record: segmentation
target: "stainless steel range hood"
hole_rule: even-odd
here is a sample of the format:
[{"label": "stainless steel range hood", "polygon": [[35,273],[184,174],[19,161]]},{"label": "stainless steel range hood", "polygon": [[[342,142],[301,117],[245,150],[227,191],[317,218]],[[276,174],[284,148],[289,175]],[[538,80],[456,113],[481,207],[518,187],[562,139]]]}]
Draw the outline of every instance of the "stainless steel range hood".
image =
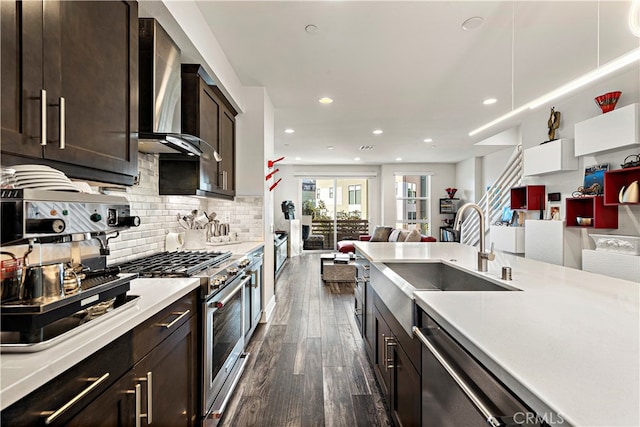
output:
[{"label": "stainless steel range hood", "polygon": [[[139,141],[138,150],[147,153],[182,153],[192,156],[201,156],[203,152],[212,150],[215,160],[220,162],[223,158],[207,142],[195,136],[181,133],[181,74],[180,51],[178,47],[154,18],[139,18],[139,124],[140,130],[138,134]],[[205,150],[204,144],[209,145]]]}]

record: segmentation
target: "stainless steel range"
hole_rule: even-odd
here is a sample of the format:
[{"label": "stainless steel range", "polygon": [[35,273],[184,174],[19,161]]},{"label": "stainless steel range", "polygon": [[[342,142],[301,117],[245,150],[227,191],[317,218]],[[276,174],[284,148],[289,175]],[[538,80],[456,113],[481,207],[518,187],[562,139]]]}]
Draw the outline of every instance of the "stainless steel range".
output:
[{"label": "stainless steel range", "polygon": [[245,286],[251,279],[251,274],[246,270],[251,261],[245,256],[238,257],[226,252],[185,251],[183,252],[163,252],[128,262],[119,265],[123,272],[136,272],[142,277],[199,277],[201,286],[201,328],[200,333],[202,348],[200,365],[202,382],[202,419],[205,426],[217,425],[224,411],[232,393],[243,372],[248,354],[244,352],[244,314]]}]

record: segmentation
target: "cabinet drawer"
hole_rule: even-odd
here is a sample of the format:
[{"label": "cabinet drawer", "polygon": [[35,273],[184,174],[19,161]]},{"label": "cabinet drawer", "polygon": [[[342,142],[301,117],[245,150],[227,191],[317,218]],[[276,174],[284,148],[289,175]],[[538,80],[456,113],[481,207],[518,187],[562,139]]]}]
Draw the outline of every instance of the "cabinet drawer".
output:
[{"label": "cabinet drawer", "polygon": [[[131,368],[133,363],[132,334],[130,331],[80,363],[71,368],[4,410],[1,415],[1,425],[24,426],[45,425],[45,418],[52,417],[50,425],[62,425],[114,383]],[[59,415],[52,415],[57,411]]]},{"label": "cabinet drawer", "polygon": [[138,361],[147,354],[151,350],[192,317],[197,312],[198,294],[198,290],[195,290],[173,303],[134,329],[133,334],[134,345],[133,346],[133,357],[134,363]]}]

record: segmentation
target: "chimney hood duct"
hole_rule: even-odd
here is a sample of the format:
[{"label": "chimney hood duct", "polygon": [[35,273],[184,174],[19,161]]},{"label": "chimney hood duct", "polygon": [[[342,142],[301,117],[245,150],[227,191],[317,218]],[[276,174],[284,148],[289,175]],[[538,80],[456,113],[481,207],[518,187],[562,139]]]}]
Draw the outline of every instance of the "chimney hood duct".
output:
[{"label": "chimney hood duct", "polygon": [[180,51],[178,47],[156,20],[152,18],[139,18],[139,25],[139,142],[138,151],[148,153],[160,153],[171,154],[180,153],[192,156],[200,156],[205,152],[212,152],[216,161],[220,163],[222,159],[218,152],[207,142],[195,136],[181,133],[181,72]]}]

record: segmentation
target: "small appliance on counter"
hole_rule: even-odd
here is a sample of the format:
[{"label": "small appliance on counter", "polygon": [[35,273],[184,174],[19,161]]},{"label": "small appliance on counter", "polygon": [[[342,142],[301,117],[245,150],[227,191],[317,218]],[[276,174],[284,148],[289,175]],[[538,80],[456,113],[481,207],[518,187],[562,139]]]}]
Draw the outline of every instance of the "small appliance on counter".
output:
[{"label": "small appliance on counter", "polygon": [[[109,253],[108,241],[122,230],[140,224],[140,218],[130,215],[130,207],[126,198],[98,194],[32,189],[0,189],[1,231],[2,254],[5,259],[0,262],[1,292],[0,307],[1,321],[0,332],[1,336],[0,351],[5,352],[30,352],[43,350],[87,327],[89,321],[99,318],[103,321],[110,313],[135,305],[136,296],[127,295],[131,282],[138,274],[121,274],[119,268],[106,268],[106,257]],[[29,258],[36,243],[42,246],[71,243],[67,260],[29,262]],[[100,254],[84,261],[80,259],[79,241],[95,242]],[[15,253],[16,248],[26,243],[29,247],[23,255]]]}]

